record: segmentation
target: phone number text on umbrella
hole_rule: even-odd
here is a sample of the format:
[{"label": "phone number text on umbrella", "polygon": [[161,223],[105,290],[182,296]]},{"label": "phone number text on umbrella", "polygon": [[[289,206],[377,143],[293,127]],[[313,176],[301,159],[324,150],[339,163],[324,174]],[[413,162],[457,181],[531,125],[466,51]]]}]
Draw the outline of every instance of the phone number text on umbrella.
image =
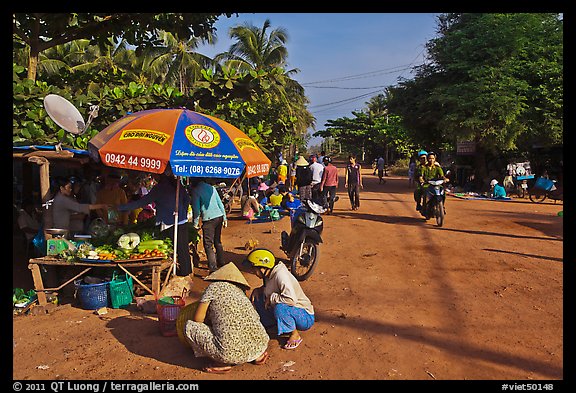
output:
[{"label": "phone number text on umbrella", "polygon": [[147,157],[129,156],[122,154],[106,153],[104,157],[104,162],[111,165],[116,166],[120,166],[126,168],[134,168],[145,170],[153,170],[159,171],[162,166],[162,160]]},{"label": "phone number text on umbrella", "polygon": [[196,175],[212,177],[236,177],[240,176],[241,172],[241,167],[236,167],[213,165],[201,165],[197,164],[187,165],[175,164],[173,170],[175,175],[184,176],[194,176]]}]

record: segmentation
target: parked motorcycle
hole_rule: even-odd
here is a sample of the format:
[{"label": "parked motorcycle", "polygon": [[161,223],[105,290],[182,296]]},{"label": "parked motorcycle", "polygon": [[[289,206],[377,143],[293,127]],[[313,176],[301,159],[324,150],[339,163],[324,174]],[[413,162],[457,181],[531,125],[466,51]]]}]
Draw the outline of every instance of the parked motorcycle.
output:
[{"label": "parked motorcycle", "polygon": [[546,198],[554,200],[554,203],[559,200],[563,201],[563,187],[556,184],[556,181],[547,179],[542,177],[538,178],[534,185],[529,191],[529,198],[532,202],[537,203],[542,203]]},{"label": "parked motorcycle", "polygon": [[426,201],[425,206],[423,209],[423,214],[428,221],[431,217],[435,217],[437,225],[440,227],[443,225],[444,219],[446,213],[445,208],[445,197],[444,182],[443,178],[438,180],[428,180],[429,185],[426,190],[424,197]]},{"label": "parked motorcycle", "polygon": [[235,198],[241,199],[242,195],[242,189],[239,183],[237,184],[235,183],[230,186],[223,182],[216,185],[215,186],[216,189],[224,206],[227,215],[231,213],[233,205]]},{"label": "parked motorcycle", "polygon": [[324,207],[310,200],[305,200],[300,207],[291,214],[291,232],[282,231],[281,236],[282,249],[290,260],[290,266],[292,274],[300,281],[303,281],[310,277],[319,261],[319,244],[322,243],[323,220],[321,216],[326,210]]}]

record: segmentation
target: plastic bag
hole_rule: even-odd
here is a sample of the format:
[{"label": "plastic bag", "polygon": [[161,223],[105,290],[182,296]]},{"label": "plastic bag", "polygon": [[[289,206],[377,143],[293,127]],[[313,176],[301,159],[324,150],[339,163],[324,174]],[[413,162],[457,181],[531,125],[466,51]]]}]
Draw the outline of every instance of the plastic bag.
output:
[{"label": "plastic bag", "polygon": [[43,229],[43,225],[40,225],[40,227],[37,234],[36,234],[32,240],[32,242],[34,246],[38,251],[40,255],[45,256],[46,252],[46,241]]}]

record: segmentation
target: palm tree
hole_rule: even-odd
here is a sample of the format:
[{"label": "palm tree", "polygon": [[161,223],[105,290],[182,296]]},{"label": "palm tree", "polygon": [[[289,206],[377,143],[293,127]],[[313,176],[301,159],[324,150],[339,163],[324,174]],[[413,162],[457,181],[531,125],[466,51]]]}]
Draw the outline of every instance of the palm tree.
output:
[{"label": "palm tree", "polygon": [[159,83],[163,83],[179,87],[180,91],[186,94],[194,82],[199,79],[202,69],[206,69],[212,67],[213,63],[212,59],[195,51],[198,47],[200,43],[205,43],[212,44],[216,42],[216,36],[213,34],[209,34],[207,39],[194,37],[186,41],[179,40],[176,36],[167,32],[161,32],[160,36],[163,41],[164,45],[160,47],[149,48],[144,54],[148,59],[148,76],[154,82]]},{"label": "palm tree", "polygon": [[230,29],[229,34],[230,38],[238,40],[230,48],[228,52],[223,53],[217,56],[214,60],[225,60],[229,62],[228,64],[244,71],[266,69],[285,66],[288,53],[285,44],[288,39],[287,31],[283,28],[277,28],[271,31],[268,36],[267,31],[271,25],[270,19],[266,19],[261,29],[254,26],[248,22]]},{"label": "palm tree", "polygon": [[290,144],[305,137],[308,127],[315,127],[315,119],[307,108],[309,101],[305,95],[304,88],[290,76],[300,71],[298,69],[284,70],[287,65],[288,52],[285,45],[288,39],[287,31],[283,28],[278,28],[271,30],[270,20],[266,19],[261,29],[249,23],[233,27],[229,31],[229,37],[237,41],[229,47],[229,51],[216,55],[214,60],[225,65],[227,69],[235,69],[240,73],[255,73],[266,80],[266,93],[272,101],[271,106],[277,107],[276,118],[270,122],[276,124],[279,129],[290,132],[284,135],[284,141],[276,140]]}]

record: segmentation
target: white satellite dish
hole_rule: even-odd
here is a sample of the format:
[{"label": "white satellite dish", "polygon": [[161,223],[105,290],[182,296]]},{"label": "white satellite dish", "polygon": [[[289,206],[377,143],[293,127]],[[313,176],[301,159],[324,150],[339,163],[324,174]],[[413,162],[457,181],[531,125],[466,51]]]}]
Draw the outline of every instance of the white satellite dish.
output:
[{"label": "white satellite dish", "polygon": [[44,99],[44,107],[52,120],[59,126],[68,132],[78,135],[82,134],[86,130],[86,125],[82,116],[76,107],[70,102],[61,96],[54,94],[49,94]]}]

